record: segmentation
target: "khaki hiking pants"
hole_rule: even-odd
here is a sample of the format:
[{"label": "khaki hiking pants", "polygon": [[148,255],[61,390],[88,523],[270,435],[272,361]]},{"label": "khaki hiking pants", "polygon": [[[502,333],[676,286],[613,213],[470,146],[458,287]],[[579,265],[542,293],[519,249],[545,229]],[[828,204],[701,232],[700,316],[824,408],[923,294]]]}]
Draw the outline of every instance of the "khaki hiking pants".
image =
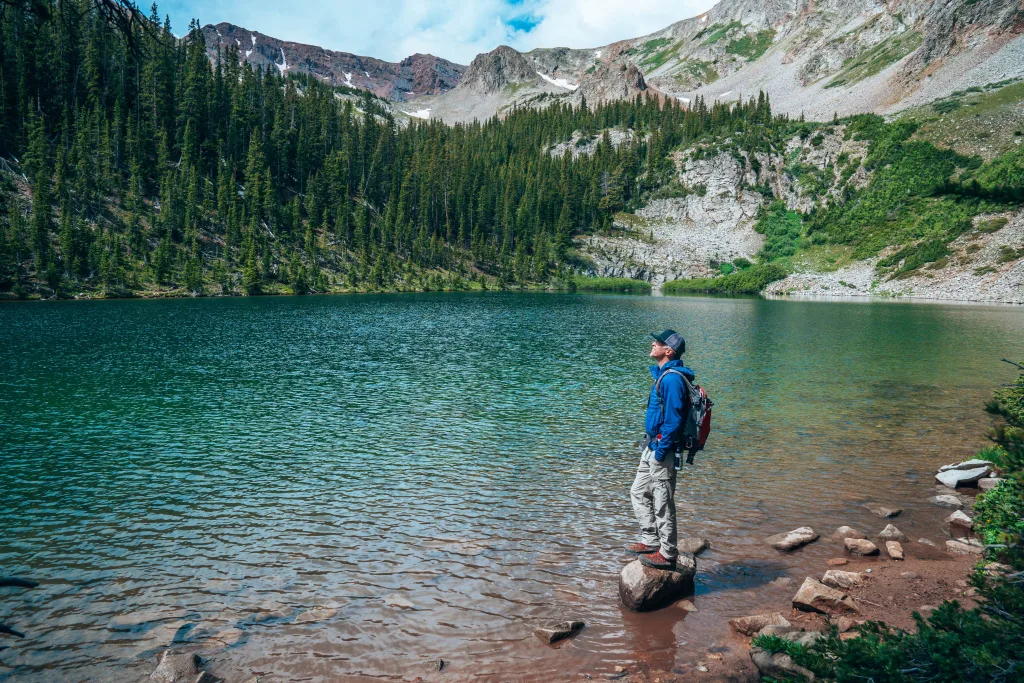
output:
[{"label": "khaki hiking pants", "polygon": [[675,457],[668,453],[661,462],[656,461],[652,450],[644,449],[634,482],[630,490],[631,500],[635,515],[640,525],[641,542],[649,546],[660,546],[661,555],[668,559],[674,559],[677,555],[677,542],[676,511],[674,497],[676,478]]}]

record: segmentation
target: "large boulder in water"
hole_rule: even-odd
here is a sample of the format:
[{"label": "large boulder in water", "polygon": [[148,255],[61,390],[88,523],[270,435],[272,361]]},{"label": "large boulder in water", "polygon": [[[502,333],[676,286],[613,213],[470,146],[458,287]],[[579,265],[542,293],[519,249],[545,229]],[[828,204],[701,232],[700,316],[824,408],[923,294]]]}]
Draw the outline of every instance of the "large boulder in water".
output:
[{"label": "large boulder in water", "polygon": [[619,582],[619,595],[623,606],[633,611],[640,612],[655,610],[677,601],[682,598],[693,594],[696,565],[694,556],[685,552],[678,555],[675,570],[664,570],[647,567],[638,560],[629,563],[621,572]]}]

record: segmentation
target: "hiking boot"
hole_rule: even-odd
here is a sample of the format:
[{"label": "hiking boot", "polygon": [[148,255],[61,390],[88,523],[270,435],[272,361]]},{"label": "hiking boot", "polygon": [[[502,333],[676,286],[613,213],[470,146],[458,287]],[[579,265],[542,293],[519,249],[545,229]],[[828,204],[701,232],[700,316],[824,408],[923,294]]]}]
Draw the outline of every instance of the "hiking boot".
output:
[{"label": "hiking boot", "polygon": [[670,570],[674,569],[676,563],[675,559],[667,559],[659,551],[653,553],[640,555],[639,559],[642,564],[648,567],[665,570]]},{"label": "hiking boot", "polygon": [[655,545],[653,546],[642,543],[633,543],[624,546],[624,550],[628,553],[635,555],[640,555],[653,553],[660,550],[660,546]]}]

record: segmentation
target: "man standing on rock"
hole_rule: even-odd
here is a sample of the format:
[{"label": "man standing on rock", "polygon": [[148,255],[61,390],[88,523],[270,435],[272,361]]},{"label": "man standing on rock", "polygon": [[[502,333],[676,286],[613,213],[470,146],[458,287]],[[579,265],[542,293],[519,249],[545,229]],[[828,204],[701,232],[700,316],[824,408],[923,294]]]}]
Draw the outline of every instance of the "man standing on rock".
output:
[{"label": "man standing on rock", "polygon": [[655,381],[650,393],[645,418],[646,437],[638,470],[630,492],[633,509],[640,526],[641,542],[626,545],[626,551],[638,556],[645,566],[661,569],[674,569],[677,556],[677,534],[674,496],[678,463],[677,456],[680,450],[688,395],[682,375],[692,382],[695,376],[678,358],[685,352],[685,339],[672,329],[656,333],[651,333],[653,339],[650,356],[658,364],[649,368]]}]

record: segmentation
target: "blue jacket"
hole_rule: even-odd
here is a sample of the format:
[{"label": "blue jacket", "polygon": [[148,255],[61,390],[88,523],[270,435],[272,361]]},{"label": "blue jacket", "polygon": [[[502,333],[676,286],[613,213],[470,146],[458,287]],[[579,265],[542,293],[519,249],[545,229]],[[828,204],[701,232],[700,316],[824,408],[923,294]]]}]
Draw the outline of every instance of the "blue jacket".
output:
[{"label": "blue jacket", "polygon": [[[681,437],[681,433],[685,417],[687,395],[682,377],[675,373],[670,373],[661,380],[658,391],[652,386],[645,418],[645,431],[651,438],[656,460],[661,462],[667,454],[673,454],[677,449],[677,439]],[[684,366],[680,360],[673,359],[661,367],[653,366],[649,370],[656,381],[660,375],[670,368],[683,373],[692,382],[696,376],[692,370]],[[652,441],[660,433],[660,440]]]}]

